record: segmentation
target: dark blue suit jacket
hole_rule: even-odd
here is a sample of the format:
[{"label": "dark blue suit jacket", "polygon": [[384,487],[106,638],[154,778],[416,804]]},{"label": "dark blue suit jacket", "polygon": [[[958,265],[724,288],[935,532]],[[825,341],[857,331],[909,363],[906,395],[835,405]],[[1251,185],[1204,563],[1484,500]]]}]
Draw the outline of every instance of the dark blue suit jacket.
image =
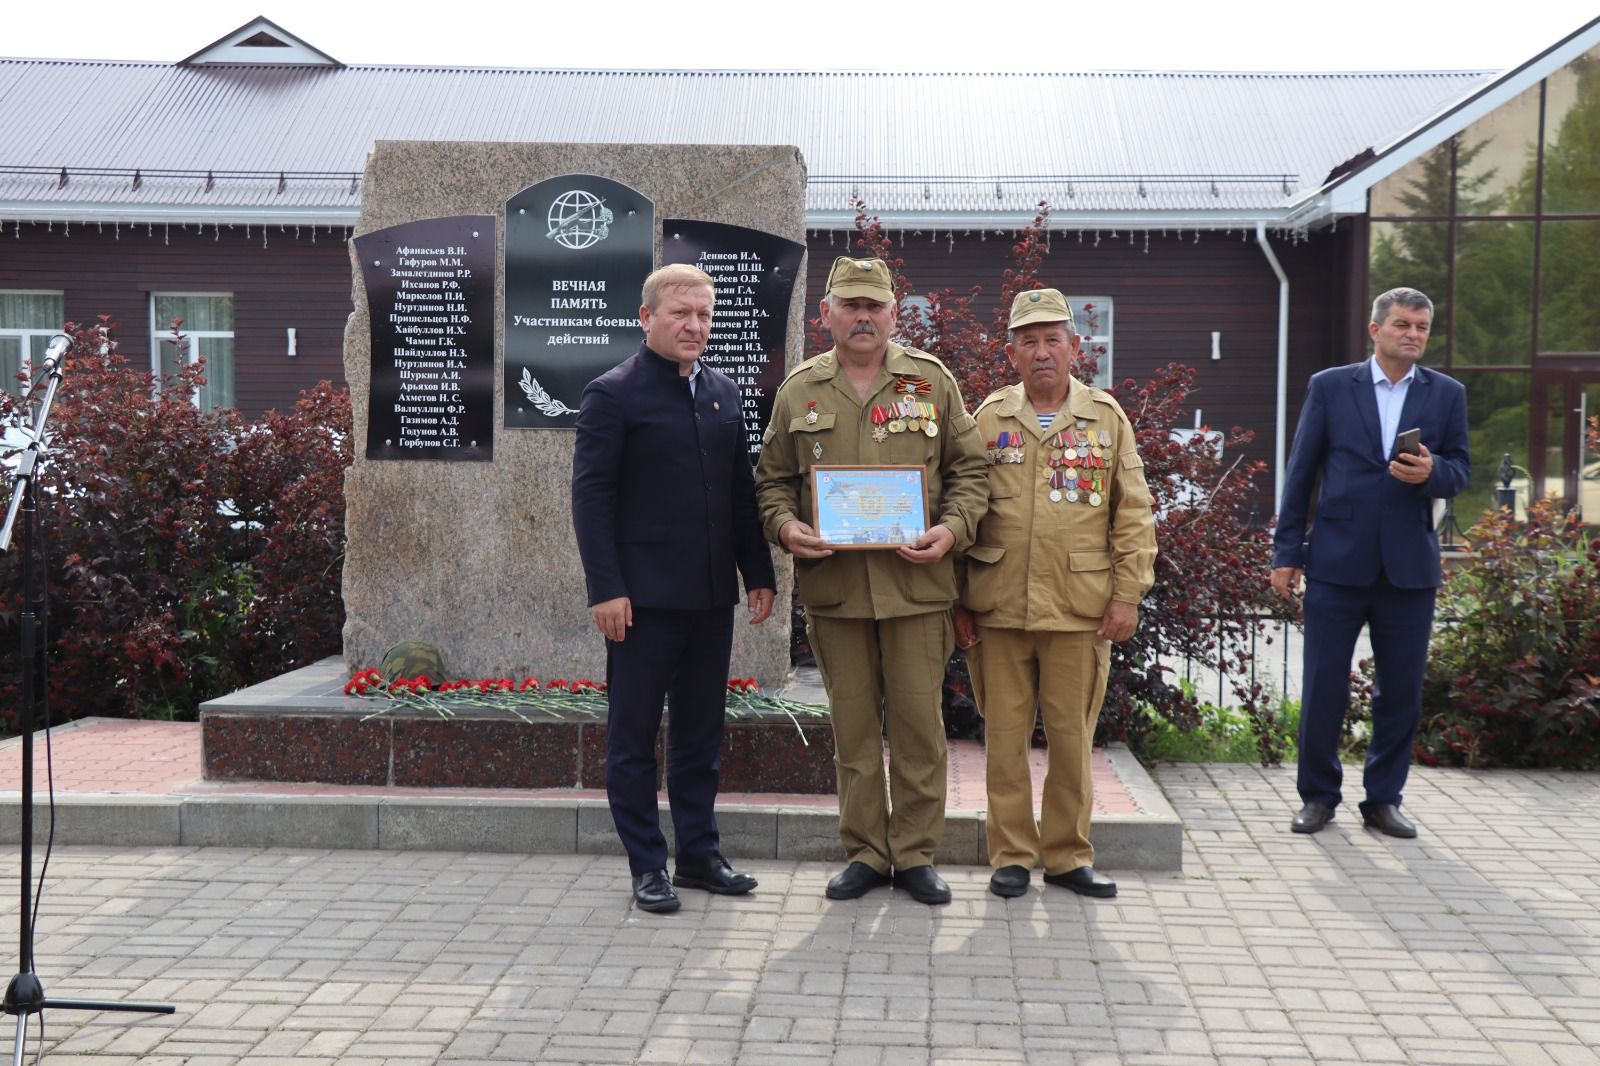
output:
[{"label": "dark blue suit jacket", "polygon": [[[1418,427],[1435,464],[1428,480],[1420,485],[1406,484],[1387,473],[1390,456],[1382,454],[1380,421],[1368,361],[1322,371],[1312,376],[1287,466],[1274,541],[1274,566],[1302,568],[1309,579],[1354,587],[1375,583],[1381,562],[1384,575],[1397,588],[1432,588],[1442,584],[1438,540],[1432,521],[1432,500],[1456,497],[1471,479],[1465,391],[1460,382],[1419,365],[1402,407],[1399,432]],[[1313,491],[1320,479],[1314,526],[1308,530]]]},{"label": "dark blue suit jacket", "polygon": [[757,514],[752,473],[737,387],[728,377],[702,364],[693,398],[678,365],[641,346],[640,351],[589,384],[582,395],[577,423],[571,496],[574,525],[591,605],[626,595],[636,607],[692,610],[731,607],[739,601],[738,569],[747,589],[776,587],[773,565]]}]

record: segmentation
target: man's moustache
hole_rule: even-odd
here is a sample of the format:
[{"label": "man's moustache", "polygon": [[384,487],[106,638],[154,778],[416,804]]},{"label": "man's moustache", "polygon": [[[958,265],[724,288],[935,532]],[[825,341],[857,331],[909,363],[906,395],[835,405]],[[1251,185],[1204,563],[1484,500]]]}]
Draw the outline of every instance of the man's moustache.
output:
[{"label": "man's moustache", "polygon": [[852,328],[849,335],[852,336],[865,334],[876,336],[876,329],[870,325],[864,324],[860,324]]}]

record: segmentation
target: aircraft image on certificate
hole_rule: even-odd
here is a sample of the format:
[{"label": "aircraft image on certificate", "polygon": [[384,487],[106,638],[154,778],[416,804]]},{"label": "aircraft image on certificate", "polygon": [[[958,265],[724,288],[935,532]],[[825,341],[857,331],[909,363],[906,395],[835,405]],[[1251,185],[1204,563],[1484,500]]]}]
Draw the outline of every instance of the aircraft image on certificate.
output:
[{"label": "aircraft image on certificate", "polygon": [[814,526],[819,537],[832,548],[894,548],[913,543],[927,529],[927,509],[923,467],[917,466],[815,466],[811,470],[815,518]]}]

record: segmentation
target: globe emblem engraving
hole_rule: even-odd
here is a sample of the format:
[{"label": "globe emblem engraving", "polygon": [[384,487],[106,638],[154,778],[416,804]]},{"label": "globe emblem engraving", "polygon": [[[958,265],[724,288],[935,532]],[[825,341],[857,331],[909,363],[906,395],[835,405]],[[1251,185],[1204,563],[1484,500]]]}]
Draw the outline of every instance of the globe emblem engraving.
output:
[{"label": "globe emblem engraving", "polygon": [[569,249],[578,250],[589,248],[609,236],[609,225],[614,219],[613,211],[604,206],[604,201],[585,190],[575,189],[562,194],[553,201],[547,214],[548,238]]}]

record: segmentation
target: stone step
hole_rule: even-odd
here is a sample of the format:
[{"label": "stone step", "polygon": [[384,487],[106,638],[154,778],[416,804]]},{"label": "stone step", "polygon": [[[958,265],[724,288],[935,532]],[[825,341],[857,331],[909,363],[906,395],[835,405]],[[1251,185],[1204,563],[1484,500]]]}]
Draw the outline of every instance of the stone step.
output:
[{"label": "stone step", "polygon": [[[214,779],[201,774],[203,724],[89,719],[51,729],[56,797],[56,844],[72,845],[272,847],[620,854],[603,790],[596,788],[485,788]],[[1183,828],[1161,791],[1126,747],[1115,745],[1094,753],[1096,864],[1111,870],[1181,870]],[[837,797],[818,793],[722,790],[717,811],[726,853],[732,858],[767,858],[838,862]],[[982,866],[986,861],[982,745],[952,740],[947,824],[938,862]],[[309,675],[283,677],[207,705],[206,712],[230,715],[274,705],[321,713],[326,706],[301,707],[307,685],[331,686],[332,694],[317,699],[344,701],[342,665],[308,667]],[[0,742],[0,844],[20,840],[20,738]],[[36,839],[42,843],[47,827],[44,733],[35,737]],[[1036,752],[1033,773],[1036,795],[1043,775],[1042,752]],[[661,819],[671,841],[670,819],[663,802]]]}]

